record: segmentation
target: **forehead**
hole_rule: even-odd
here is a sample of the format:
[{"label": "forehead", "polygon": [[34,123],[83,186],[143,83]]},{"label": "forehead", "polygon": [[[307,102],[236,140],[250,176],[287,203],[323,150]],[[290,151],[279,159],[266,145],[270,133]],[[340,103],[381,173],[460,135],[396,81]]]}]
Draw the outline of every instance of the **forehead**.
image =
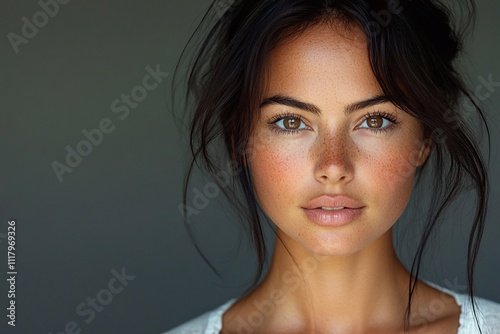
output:
[{"label": "forehead", "polygon": [[353,26],[348,27],[326,23],[322,23],[311,27],[300,33],[284,39],[273,49],[266,63],[267,83],[264,90],[266,95],[285,93],[301,96],[306,95],[315,96],[314,92],[329,90],[333,98],[344,100],[340,102],[347,103],[380,93],[381,89],[374,75],[369,62],[367,45],[365,37],[360,28]]}]

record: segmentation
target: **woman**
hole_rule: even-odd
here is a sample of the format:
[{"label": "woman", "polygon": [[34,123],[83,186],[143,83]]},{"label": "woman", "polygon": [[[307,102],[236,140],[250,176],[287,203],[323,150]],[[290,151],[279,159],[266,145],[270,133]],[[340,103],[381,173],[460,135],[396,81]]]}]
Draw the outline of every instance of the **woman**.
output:
[{"label": "woman", "polygon": [[[495,333],[500,333],[500,305],[474,296],[473,269],[484,226],[488,191],[487,173],[469,122],[463,116],[459,103],[463,97],[470,101],[488,130],[484,115],[454,67],[468,23],[461,30],[454,26],[447,8],[436,1],[259,0],[234,2],[224,13],[214,5],[211,12],[219,16],[202,45],[190,69],[188,85],[196,107],[191,123],[191,146],[195,161],[199,159],[221,185],[220,168],[208,146],[220,135],[238,182],[230,189],[222,188],[237,207],[247,214],[260,266],[257,282],[266,257],[259,209],[274,223],[277,237],[270,268],[263,280],[244,295],[173,330],[169,333]],[[476,190],[478,198],[470,239],[468,265],[469,295],[460,294],[419,279],[419,269],[427,241],[441,223],[444,210],[460,192],[471,187]],[[426,189],[431,199],[427,217],[413,219],[410,224],[421,229],[420,242],[412,267],[408,271],[395,254],[391,229],[405,210],[414,186],[425,186],[419,179],[433,177],[432,188]],[[465,3],[465,9],[474,15],[474,3]],[[238,191],[243,194],[244,201],[236,200]],[[186,205],[185,218],[190,216]]]}]

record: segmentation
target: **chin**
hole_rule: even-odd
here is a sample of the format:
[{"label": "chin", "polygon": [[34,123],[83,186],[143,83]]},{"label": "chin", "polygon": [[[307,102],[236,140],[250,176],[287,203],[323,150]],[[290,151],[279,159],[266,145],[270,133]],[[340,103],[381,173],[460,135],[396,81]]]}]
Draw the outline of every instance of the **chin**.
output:
[{"label": "chin", "polygon": [[316,255],[321,256],[349,256],[354,254],[358,252],[365,247],[362,245],[345,244],[340,244],[334,245],[328,244],[326,245],[316,245],[313,247],[309,247],[308,250]]},{"label": "chin", "polygon": [[316,236],[306,239],[296,240],[306,251],[319,256],[347,256],[355,254],[365,248],[373,240],[363,240],[358,237],[352,238],[337,235],[333,236],[329,235],[330,236]]}]

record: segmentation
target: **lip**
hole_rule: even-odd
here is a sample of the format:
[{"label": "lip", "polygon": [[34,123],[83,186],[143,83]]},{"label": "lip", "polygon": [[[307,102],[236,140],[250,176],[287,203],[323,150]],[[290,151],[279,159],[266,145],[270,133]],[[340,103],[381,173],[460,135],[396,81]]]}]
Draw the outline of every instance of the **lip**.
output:
[{"label": "lip", "polygon": [[[357,219],[362,213],[364,206],[358,201],[350,197],[342,195],[322,195],[312,199],[302,208],[309,219],[310,220],[320,226],[341,226],[346,225]],[[321,207],[326,207],[333,208],[344,207],[344,209],[334,211],[321,209]]]},{"label": "lip", "polygon": [[304,209],[317,209],[323,207],[328,207],[332,208],[337,207],[343,207],[351,209],[356,209],[364,207],[360,202],[350,197],[342,195],[321,195],[310,200],[304,207]]},{"label": "lip", "polygon": [[346,225],[350,223],[356,219],[361,215],[363,208],[359,208],[353,209],[349,208],[345,208],[345,209],[333,211],[329,211],[320,209],[304,209],[305,213],[309,219],[318,225],[323,226],[334,226],[336,227]]}]

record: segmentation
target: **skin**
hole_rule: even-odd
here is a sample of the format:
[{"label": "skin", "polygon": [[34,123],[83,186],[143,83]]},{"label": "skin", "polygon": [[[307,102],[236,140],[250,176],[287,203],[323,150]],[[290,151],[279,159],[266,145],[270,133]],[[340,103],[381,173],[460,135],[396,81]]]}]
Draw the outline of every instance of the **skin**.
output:
[{"label": "skin", "polygon": [[[343,28],[328,24],[319,24],[292,38],[282,41],[273,51],[268,60],[268,79],[265,85],[263,101],[277,95],[313,105],[319,110],[320,114],[278,103],[263,103],[250,138],[248,162],[259,204],[276,225],[277,238],[271,267],[264,281],[253,291],[235,303],[223,316],[223,333],[253,332],[258,333],[402,333],[404,312],[407,304],[409,274],[395,254],[390,230],[404,210],[411,194],[416,168],[424,163],[430,151],[429,141],[424,138],[419,121],[388,102],[381,103],[344,114],[346,106],[383,94],[370,67],[365,39],[357,28]],[[419,281],[413,303],[411,333],[457,333],[460,309],[453,298]],[[362,214],[344,227],[320,226],[309,220],[302,209],[310,199],[325,193],[347,195],[363,204]],[[285,134],[273,131],[270,122],[282,113],[292,113],[301,117],[289,116],[276,121],[273,126],[286,130],[298,128],[298,132]],[[396,120],[394,124],[384,117],[375,115],[367,120],[366,114],[380,112]],[[431,310],[430,305],[438,300],[443,307],[438,311]]]}]

